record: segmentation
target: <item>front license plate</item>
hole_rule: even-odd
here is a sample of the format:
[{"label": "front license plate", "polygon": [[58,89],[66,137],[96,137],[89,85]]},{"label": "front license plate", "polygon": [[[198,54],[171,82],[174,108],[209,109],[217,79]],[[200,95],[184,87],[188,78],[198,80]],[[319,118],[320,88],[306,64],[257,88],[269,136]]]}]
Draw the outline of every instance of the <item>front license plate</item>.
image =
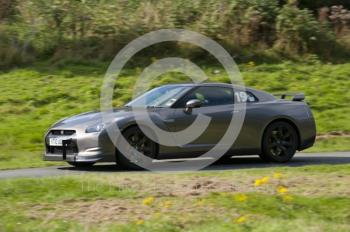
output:
[{"label": "front license plate", "polygon": [[65,137],[63,138],[49,138],[49,145],[52,146],[63,146],[63,145],[62,141],[65,140],[70,139]]}]

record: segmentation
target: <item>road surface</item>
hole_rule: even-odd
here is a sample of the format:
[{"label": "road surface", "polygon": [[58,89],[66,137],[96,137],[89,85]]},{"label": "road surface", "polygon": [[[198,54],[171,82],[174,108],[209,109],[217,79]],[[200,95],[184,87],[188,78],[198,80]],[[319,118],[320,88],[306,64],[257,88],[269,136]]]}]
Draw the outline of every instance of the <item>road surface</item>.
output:
[{"label": "road surface", "polygon": [[[294,167],[310,165],[331,164],[331,165],[340,164],[350,164],[350,152],[331,152],[329,153],[297,153],[295,157],[290,162],[283,164],[265,163],[259,158],[255,156],[234,157],[230,160],[220,161],[204,169],[204,170],[208,171],[232,170],[237,169],[260,168],[283,166]],[[71,175],[87,173],[111,173],[126,172],[112,164],[109,163],[105,164],[99,164],[87,169],[78,169],[68,166],[55,166],[40,168],[17,169],[13,170],[6,170],[0,171],[0,179],[26,177],[42,177],[62,175]]]}]

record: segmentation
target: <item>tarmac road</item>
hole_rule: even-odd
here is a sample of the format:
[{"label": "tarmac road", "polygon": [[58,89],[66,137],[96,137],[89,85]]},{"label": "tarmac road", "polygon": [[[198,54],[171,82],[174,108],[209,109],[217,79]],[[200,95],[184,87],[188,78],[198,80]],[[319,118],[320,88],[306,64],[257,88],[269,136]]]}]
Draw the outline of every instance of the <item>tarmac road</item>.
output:
[{"label": "tarmac road", "polygon": [[[233,157],[232,159],[223,161],[217,162],[206,168],[203,170],[210,171],[231,170],[238,169],[259,168],[276,167],[280,166],[297,167],[311,165],[330,164],[328,165],[345,164],[350,164],[350,152],[330,152],[328,153],[297,153],[293,159],[289,162],[284,164],[266,163],[255,156],[245,156]],[[42,177],[62,175],[71,175],[87,173],[109,173],[128,172],[123,170],[122,170],[115,165],[110,163],[101,163],[87,169],[78,169],[68,166],[55,166],[40,168],[17,169],[13,170],[6,170],[0,171],[0,179],[25,177]],[[127,171],[131,173],[136,171]]]}]

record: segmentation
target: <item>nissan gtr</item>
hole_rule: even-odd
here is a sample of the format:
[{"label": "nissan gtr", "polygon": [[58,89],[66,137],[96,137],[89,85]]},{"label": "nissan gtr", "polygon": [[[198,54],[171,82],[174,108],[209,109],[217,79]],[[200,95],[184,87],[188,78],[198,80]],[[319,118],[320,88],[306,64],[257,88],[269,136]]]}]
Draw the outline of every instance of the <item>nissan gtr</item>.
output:
[{"label": "nissan gtr", "polygon": [[[197,157],[209,150],[219,143],[239,105],[245,104],[245,115],[243,123],[237,137],[232,139],[232,144],[222,157],[229,157],[237,155],[259,155],[264,161],[273,162],[286,162],[292,159],[296,152],[309,148],[314,144],[316,133],[315,120],[303,94],[292,94],[290,99],[286,93],[278,97],[269,93],[251,88],[242,88],[229,84],[217,83],[192,84],[171,84],[155,88],[145,93],[119,108],[114,109],[110,122],[106,123],[103,119],[103,112],[90,112],[81,114],[63,119],[51,126],[45,135],[45,153],[42,158],[46,161],[65,161],[76,167],[91,166],[98,162],[115,162],[122,167],[133,168],[138,166],[124,154],[120,150],[113,141],[119,138],[112,138],[108,132],[109,126],[117,126],[121,134],[130,145],[142,154],[155,160],[193,158]],[[201,114],[210,117],[210,121],[203,133],[193,140],[184,145],[174,146],[163,145],[146,135],[135,118],[137,111],[133,110],[138,107],[144,107],[154,123],[166,131],[173,132],[184,130]]]}]

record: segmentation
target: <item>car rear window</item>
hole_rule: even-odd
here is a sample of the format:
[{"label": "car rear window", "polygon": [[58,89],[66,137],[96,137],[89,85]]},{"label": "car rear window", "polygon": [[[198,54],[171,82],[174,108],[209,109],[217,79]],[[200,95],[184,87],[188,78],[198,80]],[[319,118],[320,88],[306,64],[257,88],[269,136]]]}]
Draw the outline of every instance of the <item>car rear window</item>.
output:
[{"label": "car rear window", "polygon": [[236,91],[234,95],[235,97],[235,103],[244,103],[257,102],[258,100],[258,99],[255,95],[248,91]]}]

